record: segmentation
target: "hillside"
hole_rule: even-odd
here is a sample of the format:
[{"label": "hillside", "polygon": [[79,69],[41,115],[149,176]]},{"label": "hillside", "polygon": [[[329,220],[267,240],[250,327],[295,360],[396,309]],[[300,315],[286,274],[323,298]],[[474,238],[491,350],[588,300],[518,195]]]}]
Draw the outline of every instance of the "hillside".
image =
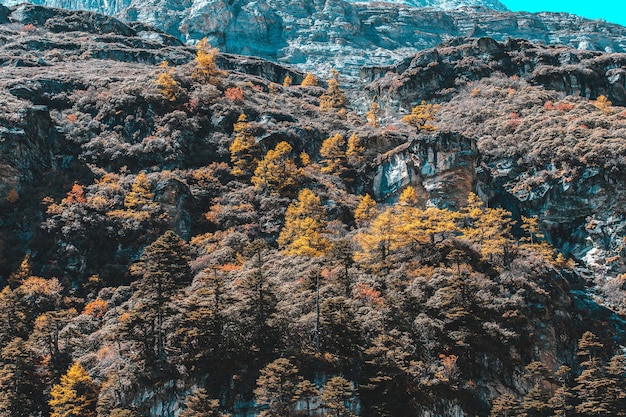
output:
[{"label": "hillside", "polygon": [[331,415],[396,416],[622,415],[626,372],[622,350],[625,344],[624,181],[626,114],[624,103],[624,55],[492,38],[458,38],[419,52],[392,66],[362,68],[360,82],[335,72],[324,78],[259,58],[219,52],[204,42],[193,48],[159,29],[98,14],[24,5],[0,9],[0,353],[0,415],[57,417],[70,410],[79,416],[150,417]]},{"label": "hillside", "polygon": [[[397,2],[361,2],[304,0],[299,2],[280,0],[257,1],[237,0],[228,2],[199,0],[194,1],[146,0],[96,2],[92,1],[39,1],[34,2],[52,6],[91,10],[115,16],[130,24],[136,22],[155,26],[189,44],[193,44],[205,37],[223,52],[259,57],[295,67],[304,72],[310,71],[327,77],[331,68],[338,69],[344,76],[357,77],[360,67],[390,65],[420,51],[457,37],[490,37],[501,42],[511,38],[522,38],[539,44],[562,44],[577,49],[616,52],[626,52],[626,29],[622,26],[561,13],[509,13],[498,1],[474,1]],[[425,8],[413,7],[413,3],[430,6]],[[13,4],[17,1],[3,0],[3,4]]]}]

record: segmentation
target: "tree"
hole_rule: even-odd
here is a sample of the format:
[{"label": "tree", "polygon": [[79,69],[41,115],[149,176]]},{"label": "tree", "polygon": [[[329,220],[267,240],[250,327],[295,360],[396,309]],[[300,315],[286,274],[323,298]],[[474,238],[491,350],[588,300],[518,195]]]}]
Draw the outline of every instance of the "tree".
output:
[{"label": "tree", "polygon": [[215,399],[210,399],[206,390],[202,388],[196,389],[185,398],[184,406],[185,408],[180,412],[179,417],[228,417],[230,414],[225,414],[219,411],[219,400]]},{"label": "tree", "polygon": [[97,388],[84,368],[77,361],[61,378],[60,383],[53,386],[50,395],[49,405],[51,409],[50,417],[96,417],[96,407],[98,392]]},{"label": "tree", "polygon": [[138,339],[143,343],[145,358],[149,360],[153,359],[162,362],[166,359],[165,348],[166,332],[164,326],[165,318],[172,314],[169,303],[176,290],[187,284],[191,281],[191,272],[189,266],[189,259],[187,245],[172,231],[168,231],[144,250],[141,262],[132,267],[132,271],[141,277],[136,284],[137,290],[133,296],[138,301],[136,309],[130,312],[122,328],[123,333],[134,340]]},{"label": "tree", "polygon": [[602,113],[606,115],[611,113],[611,110],[612,102],[608,100],[606,96],[602,95],[599,95],[601,96],[598,96],[594,103],[595,107],[599,109]]},{"label": "tree", "polygon": [[331,77],[328,81],[328,87],[326,92],[320,96],[320,110],[325,111],[336,111],[344,109],[347,102],[345,94],[340,88],[338,79],[339,73],[335,70],[331,70]]},{"label": "tree", "polygon": [[173,77],[174,69],[170,69],[167,61],[163,61],[160,66],[163,70],[157,77],[154,82],[160,90],[163,95],[167,100],[172,101],[176,101],[181,91],[181,88],[179,84]]},{"label": "tree", "polygon": [[578,395],[579,402],[576,406],[576,412],[585,416],[602,416],[611,415],[610,410],[611,405],[606,395],[606,391],[610,387],[611,383],[610,379],[606,377],[605,370],[600,362],[599,354],[604,346],[596,335],[588,331],[583,334],[577,346],[579,347],[578,355],[585,360],[581,362],[582,372],[575,380],[577,384],[574,388]]},{"label": "tree", "polygon": [[549,405],[552,409],[555,417],[564,417],[573,415],[572,410],[574,409],[573,402],[574,396],[568,383],[571,370],[568,366],[562,365],[555,373],[555,378],[561,384],[555,391],[549,401]]},{"label": "tree", "polygon": [[285,224],[279,235],[277,242],[283,248],[286,255],[322,256],[328,248],[328,242],[323,233],[326,224],[325,211],[322,205],[319,197],[310,190],[306,188],[300,191],[297,201],[288,206],[285,216]]},{"label": "tree", "polygon": [[360,138],[354,132],[348,140],[347,144],[346,155],[349,164],[357,168],[363,164],[364,160],[364,156],[365,148]]},{"label": "tree", "polygon": [[529,392],[524,397],[522,403],[522,407],[526,416],[529,417],[547,417],[550,413],[550,406],[549,404],[550,394],[543,384],[547,377],[548,372],[542,362],[533,362],[525,367],[526,371],[525,376],[527,380],[532,381],[533,385]]},{"label": "tree", "polygon": [[216,61],[218,50],[210,45],[207,38],[203,38],[196,46],[197,51],[196,58],[196,69],[193,75],[195,79],[204,80],[214,85],[217,81],[217,77],[222,76],[224,73],[217,68]]},{"label": "tree", "polygon": [[33,358],[34,354],[30,345],[21,338],[17,337],[1,349],[0,362],[0,416],[13,417],[26,417],[36,414],[35,410],[37,403],[36,399],[43,394],[38,389],[36,382],[37,380]]},{"label": "tree", "polygon": [[236,176],[246,176],[251,175],[258,162],[258,157],[260,153],[260,149],[253,135],[251,135],[246,115],[242,113],[234,125],[235,138],[230,146],[231,161],[234,167],[232,173]]},{"label": "tree", "polygon": [[432,123],[435,119],[436,114],[440,111],[441,106],[438,104],[427,104],[424,100],[418,105],[413,108],[411,114],[407,115],[402,118],[402,121],[414,127],[418,132],[425,131],[433,131],[437,129]]},{"label": "tree", "polygon": [[290,156],[292,149],[291,145],[284,141],[277,144],[273,150],[268,151],[266,155],[261,162],[259,162],[251,181],[256,187],[270,190],[270,192],[280,194],[289,194],[296,188],[297,182],[297,178],[300,174],[300,170],[296,166],[294,160]]},{"label": "tree", "polygon": [[379,123],[380,113],[380,109],[378,105],[374,100],[370,105],[369,111],[366,113],[367,123],[372,127],[376,128],[380,127],[380,121]]},{"label": "tree", "polygon": [[316,77],[311,73],[310,72],[305,75],[305,76],[301,84],[301,86],[305,87],[314,86],[318,86],[318,81]]},{"label": "tree", "polygon": [[375,218],[378,213],[376,209],[376,204],[375,200],[371,198],[369,194],[367,194],[361,197],[358,205],[355,210],[354,217],[356,223],[360,226],[366,226]]},{"label": "tree", "polygon": [[305,399],[306,405],[306,415],[310,415],[311,409],[310,403],[312,399],[319,395],[319,391],[315,385],[308,380],[304,380],[299,382],[296,388],[296,394],[294,399],[299,400]]},{"label": "tree", "polygon": [[14,272],[9,275],[8,282],[11,288],[16,288],[29,278],[32,274],[32,270],[30,260],[30,253],[26,253],[23,259],[20,264],[20,266],[17,271]]},{"label": "tree", "polygon": [[256,382],[257,387],[254,391],[259,404],[268,406],[268,410],[264,415],[271,417],[287,417],[291,415],[293,406],[297,400],[297,388],[300,380],[298,368],[285,358],[279,358],[268,364],[261,370],[260,375]]},{"label": "tree", "polygon": [[519,401],[516,397],[511,394],[503,394],[493,399],[492,404],[492,408],[490,413],[490,417],[513,417],[522,415],[521,409]]},{"label": "tree", "polygon": [[293,81],[291,77],[287,74],[284,78],[283,82],[283,86],[288,87],[292,85]]},{"label": "tree", "polygon": [[321,162],[323,166],[321,170],[324,173],[329,173],[343,178],[345,176],[347,169],[346,142],[341,134],[337,133],[323,141],[320,151],[320,154],[323,158]]},{"label": "tree", "polygon": [[322,406],[329,411],[328,415],[335,417],[353,417],[350,404],[354,395],[355,395],[353,384],[342,377],[339,376],[329,379],[322,389],[320,398],[322,403]]},{"label": "tree", "polygon": [[154,195],[150,189],[150,183],[147,174],[142,170],[137,176],[131,187],[131,191],[124,197],[124,207],[127,209],[132,211],[153,209],[157,204],[153,201]]}]

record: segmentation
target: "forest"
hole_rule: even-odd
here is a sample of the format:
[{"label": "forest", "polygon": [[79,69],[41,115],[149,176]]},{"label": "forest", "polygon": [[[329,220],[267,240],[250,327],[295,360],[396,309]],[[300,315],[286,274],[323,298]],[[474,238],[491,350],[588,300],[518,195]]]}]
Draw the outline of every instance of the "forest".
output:
[{"label": "forest", "polygon": [[[569,230],[561,230],[548,220],[563,213],[540,213],[489,202],[485,190],[498,186],[525,202],[545,184],[558,184],[560,190],[608,177],[617,189],[624,174],[626,111],[603,95],[591,99],[548,90],[516,76],[494,75],[460,86],[450,100],[418,101],[405,113],[390,118],[391,105],[374,99],[356,109],[339,73],[333,70],[328,79],[284,70],[276,81],[223,67],[221,53],[202,40],[188,63],[122,64],[113,76],[97,76],[91,85],[80,85],[26,101],[12,100],[0,114],[1,122],[28,130],[28,117],[44,102],[50,113],[38,121],[53,126],[58,163],[46,168],[29,187],[10,187],[2,199],[0,254],[0,416],[101,417],[182,416],[416,416],[437,415],[518,416],[626,416],[626,376],[624,318],[625,277],[619,273],[597,279],[581,270],[575,244],[564,244]],[[382,165],[418,149],[437,171],[448,172],[437,187],[425,187],[419,180],[428,166],[422,161],[409,180],[381,191],[370,184]],[[479,187],[480,173],[506,160],[516,161],[515,182],[507,171]],[[589,216],[576,225],[609,241],[611,225]],[[621,269],[624,247],[606,243],[605,271]],[[87,56],[78,63],[58,57],[60,69],[98,60]],[[37,36],[38,28],[20,29],[24,36]]]}]

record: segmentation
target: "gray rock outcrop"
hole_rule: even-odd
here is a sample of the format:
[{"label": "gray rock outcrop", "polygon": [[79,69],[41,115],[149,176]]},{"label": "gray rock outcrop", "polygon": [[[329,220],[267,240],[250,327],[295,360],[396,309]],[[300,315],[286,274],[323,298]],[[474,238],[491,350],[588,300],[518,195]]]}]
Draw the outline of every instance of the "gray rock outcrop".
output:
[{"label": "gray rock outcrop", "polygon": [[[350,2],[342,0],[263,0],[252,2],[245,0],[226,1],[222,0],[125,0],[97,2],[90,0],[32,0],[33,3],[65,8],[90,10],[117,16],[127,22],[140,22],[153,25],[186,42],[193,43],[204,37],[224,52],[259,56],[323,75],[333,67],[347,75],[356,76],[361,66],[388,65],[448,39],[460,36],[488,36],[500,41],[509,37],[526,39],[545,44],[563,44],[582,49],[620,52],[626,50],[626,28],[600,21],[594,21],[563,13],[512,13],[496,0],[470,0],[462,1],[433,0],[387,2]],[[14,4],[19,0],[4,0],[5,4]]]}]

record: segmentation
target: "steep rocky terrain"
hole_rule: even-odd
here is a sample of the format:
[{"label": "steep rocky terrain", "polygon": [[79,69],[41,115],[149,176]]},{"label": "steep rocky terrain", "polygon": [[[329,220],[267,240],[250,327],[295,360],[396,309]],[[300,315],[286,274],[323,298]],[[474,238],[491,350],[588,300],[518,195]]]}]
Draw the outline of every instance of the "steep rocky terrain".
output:
[{"label": "steep rocky terrain", "polygon": [[[621,410],[623,400],[612,387],[626,381],[618,352],[626,342],[624,266],[624,171],[626,164],[623,55],[544,46],[527,41],[458,37],[394,66],[363,69],[363,83],[350,94],[379,103],[366,114],[355,110],[342,96],[343,77],[314,82],[299,71],[266,60],[189,47],[162,30],[101,15],[27,5],[0,9],[0,277],[6,286],[0,293],[0,410],[14,416],[50,415],[72,399],[68,386],[84,367],[85,416],[181,416],[196,404],[219,415],[352,413],[364,416],[486,416],[506,400],[527,412],[541,406],[544,414],[576,409],[581,416],[592,397],[582,376],[603,374],[607,410]],[[270,383],[277,373],[289,382],[278,388]]]},{"label": "steep rocky terrain", "polygon": [[476,3],[472,2],[457,3],[463,7],[451,9],[445,6],[454,2],[427,3],[428,9],[390,3],[304,0],[300,2],[277,0],[251,2],[240,0],[231,2],[215,1],[157,1],[136,0],[124,2],[92,2],[58,1],[33,2],[72,9],[83,8],[117,16],[127,22],[141,22],[155,26],[186,42],[193,43],[207,36],[210,43],[225,52],[256,56],[297,67],[301,70],[327,75],[332,67],[347,75],[356,76],[361,66],[388,65],[415,53],[455,37],[471,36],[475,37],[488,36],[500,41],[510,38],[522,38],[536,43],[549,44],[563,44],[578,49],[620,52],[626,51],[626,30],[621,26],[561,13],[509,13],[497,2]]}]

